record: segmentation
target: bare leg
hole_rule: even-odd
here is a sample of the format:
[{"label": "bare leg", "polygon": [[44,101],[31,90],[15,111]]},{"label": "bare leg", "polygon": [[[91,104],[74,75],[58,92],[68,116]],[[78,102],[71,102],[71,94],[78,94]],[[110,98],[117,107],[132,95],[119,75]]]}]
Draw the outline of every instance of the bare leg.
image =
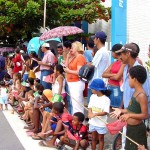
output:
[{"label": "bare leg", "polygon": [[104,134],[99,134],[99,150],[103,150],[104,144]]},{"label": "bare leg", "polygon": [[55,143],[57,137],[57,133],[61,131],[62,129],[62,121],[60,119],[57,123],[57,126],[53,135],[52,139],[48,141],[46,141],[46,143],[49,147],[53,147]]},{"label": "bare leg", "polygon": [[96,131],[92,132],[92,150],[96,150],[97,139],[97,135],[98,135]]},{"label": "bare leg", "polygon": [[0,110],[3,110],[3,104],[0,104]]}]

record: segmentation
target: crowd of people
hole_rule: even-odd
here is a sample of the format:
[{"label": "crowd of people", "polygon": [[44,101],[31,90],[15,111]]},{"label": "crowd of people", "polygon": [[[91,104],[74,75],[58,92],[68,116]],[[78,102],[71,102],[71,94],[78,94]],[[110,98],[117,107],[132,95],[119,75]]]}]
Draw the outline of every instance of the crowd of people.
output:
[{"label": "crowd of people", "polygon": [[[110,65],[110,53],[105,47],[107,36],[104,31],[98,31],[93,38],[87,41],[87,50],[84,51],[82,43],[76,41],[72,43],[68,41],[57,44],[57,55],[51,51],[51,46],[48,42],[41,45],[41,50],[43,53],[43,58],[38,58],[37,54],[32,50],[29,54],[17,48],[14,55],[10,54],[5,58],[0,54],[0,110],[8,109],[8,102],[20,115],[20,119],[24,120],[28,126],[23,127],[28,130],[28,135],[32,136],[32,140],[42,140],[38,143],[42,146],[56,147],[62,150],[65,144],[76,150],[80,148],[86,149],[91,142],[91,149],[95,150],[98,143],[99,145],[99,150],[103,150],[104,146],[104,135],[108,132],[106,124],[108,115],[111,108],[111,117],[115,117],[127,122],[127,126],[123,130],[126,135],[139,144],[139,146],[127,139],[123,138],[122,146],[127,150],[142,150],[147,148],[147,131],[146,126],[143,121],[149,118],[150,111],[148,114],[148,107],[150,107],[150,90],[149,75],[138,57],[140,51],[139,46],[135,43],[130,43],[123,45],[118,43],[111,48],[112,57],[116,60]],[[84,65],[94,66],[94,73],[92,79],[87,83],[80,79],[79,75],[79,71]],[[88,126],[84,124],[85,118],[84,107],[85,101],[85,97],[87,97],[88,111]],[[88,136],[91,132],[92,139],[89,143]],[[55,142],[58,137],[59,142]],[[95,46],[97,50],[95,52]]]}]

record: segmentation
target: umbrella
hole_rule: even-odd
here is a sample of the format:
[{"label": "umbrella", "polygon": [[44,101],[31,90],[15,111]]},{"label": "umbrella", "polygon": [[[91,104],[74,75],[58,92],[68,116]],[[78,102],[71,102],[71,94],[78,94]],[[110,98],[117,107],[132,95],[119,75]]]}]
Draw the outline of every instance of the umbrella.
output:
[{"label": "umbrella", "polygon": [[75,26],[59,26],[61,27],[57,27],[48,31],[44,32],[40,37],[40,39],[41,41],[46,40],[52,38],[61,37],[65,36],[72,35],[80,33],[81,33],[85,32],[81,29]]},{"label": "umbrella", "polygon": [[38,54],[39,49],[42,44],[49,41],[56,41],[57,43],[61,42],[59,38],[53,38],[42,41],[39,40],[39,37],[36,37],[32,38],[29,42],[27,49],[28,53],[31,53],[29,52],[34,51]]}]

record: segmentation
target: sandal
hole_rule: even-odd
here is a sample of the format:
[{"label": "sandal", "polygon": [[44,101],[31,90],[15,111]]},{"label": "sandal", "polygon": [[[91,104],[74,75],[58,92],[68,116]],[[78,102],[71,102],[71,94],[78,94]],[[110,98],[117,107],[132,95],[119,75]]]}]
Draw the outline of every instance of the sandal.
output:
[{"label": "sandal", "polygon": [[37,140],[45,140],[45,139],[36,134],[35,133],[32,137],[32,139]]},{"label": "sandal", "polygon": [[40,141],[39,144],[41,146],[52,148],[58,148],[55,146],[47,146],[49,145],[45,142],[47,141]]}]

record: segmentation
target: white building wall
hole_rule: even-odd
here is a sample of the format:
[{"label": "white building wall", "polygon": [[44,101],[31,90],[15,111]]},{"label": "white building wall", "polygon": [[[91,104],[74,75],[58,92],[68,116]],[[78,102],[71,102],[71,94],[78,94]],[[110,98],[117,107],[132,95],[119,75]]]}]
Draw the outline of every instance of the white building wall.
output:
[{"label": "white building wall", "polygon": [[[150,43],[150,0],[127,0],[127,42],[134,42],[138,44],[140,48],[140,52],[139,56],[142,60],[144,62],[148,60],[148,55],[147,57],[148,50],[148,46]],[[107,38],[108,43],[112,42],[111,41],[111,20],[108,22],[103,21],[105,20],[99,20],[95,23],[91,24],[89,24],[89,33],[94,33],[101,30],[105,31],[108,36],[108,40]],[[111,7],[111,0],[106,0],[104,4],[107,7]],[[111,44],[108,44],[108,50],[109,48],[110,50]]]}]

